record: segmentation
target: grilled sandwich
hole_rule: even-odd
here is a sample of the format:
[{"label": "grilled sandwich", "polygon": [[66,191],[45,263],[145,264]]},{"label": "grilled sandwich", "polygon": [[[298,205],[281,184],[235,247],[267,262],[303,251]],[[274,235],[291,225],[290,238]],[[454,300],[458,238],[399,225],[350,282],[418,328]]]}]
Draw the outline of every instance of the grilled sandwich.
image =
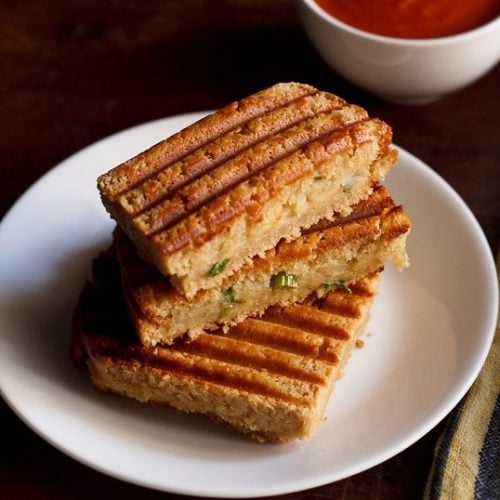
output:
[{"label": "grilled sandwich", "polygon": [[202,334],[192,342],[179,341],[168,347],[145,347],[138,342],[120,289],[118,266],[113,252],[108,252],[94,262],[94,281],[86,284],[78,302],[73,324],[72,356],[76,363],[88,370],[93,383],[97,389],[136,399],[141,402],[163,404],[185,412],[204,415],[223,423],[260,441],[283,442],[311,437],[321,420],[332,389],[366,324],[380,274],[375,273],[351,285],[350,290],[334,289],[319,299],[313,296],[303,303],[285,307],[270,307],[261,318],[248,318],[222,336],[218,332]]},{"label": "grilled sandwich", "polygon": [[199,290],[219,287],[226,278],[234,273],[253,257],[275,247],[279,240],[298,238],[300,231],[337,212],[344,216],[350,213],[353,205],[369,196],[375,184],[381,183],[387,171],[396,163],[397,153],[391,146],[392,131],[388,125],[377,119],[370,119],[364,109],[347,103],[338,97],[305,84],[282,83],[231,104],[197,122],[99,177],[98,186],[105,207],[137,247],[143,259],[153,263],[186,298],[193,298]]},{"label": "grilled sandwich", "polygon": [[313,292],[320,296],[333,287],[348,287],[350,283],[393,262],[399,270],[407,266],[406,240],[410,229],[410,222],[402,207],[396,205],[385,188],[378,186],[369,198],[357,204],[349,216],[343,217],[338,215],[329,220],[325,219],[313,227],[302,231],[301,236],[290,242],[283,240],[273,249],[266,252],[263,257],[256,257],[223,281],[220,288],[200,291],[189,301],[174,288],[166,277],[159,273],[154,266],[143,261],[132,242],[119,230],[115,231],[115,245],[125,295],[133,321],[141,342],[145,345],[170,344],[179,337],[187,333],[192,339],[205,331],[222,327],[224,330],[251,315],[259,315],[272,304],[285,305],[303,300]]}]

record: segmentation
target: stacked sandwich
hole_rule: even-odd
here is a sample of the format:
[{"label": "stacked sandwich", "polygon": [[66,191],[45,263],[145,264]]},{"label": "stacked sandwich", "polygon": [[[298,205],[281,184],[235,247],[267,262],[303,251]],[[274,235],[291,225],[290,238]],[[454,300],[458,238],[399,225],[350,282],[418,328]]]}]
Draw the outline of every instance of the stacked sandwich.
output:
[{"label": "stacked sandwich", "polygon": [[101,176],[97,183],[105,207],[117,223],[112,246],[95,260],[93,280],[86,284],[78,302],[73,325],[73,358],[88,369],[95,387],[146,402],[166,404],[186,412],[207,415],[259,440],[281,442],[311,437],[321,419],[334,384],[366,324],[382,268],[390,261],[400,270],[407,266],[406,239],[411,225],[403,209],[394,202],[381,182],[397,160],[397,153],[391,146],[391,128],[381,120],[369,118],[365,110],[305,84],[289,83],[274,86],[222,108]]}]

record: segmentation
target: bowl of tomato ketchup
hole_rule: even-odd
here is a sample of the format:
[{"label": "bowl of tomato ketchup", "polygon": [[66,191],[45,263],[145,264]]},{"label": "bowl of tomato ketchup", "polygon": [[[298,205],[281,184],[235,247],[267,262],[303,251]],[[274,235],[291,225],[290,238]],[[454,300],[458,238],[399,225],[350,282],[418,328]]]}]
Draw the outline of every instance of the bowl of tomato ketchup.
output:
[{"label": "bowl of tomato ketchup", "polygon": [[456,91],[476,81],[500,61],[500,0],[301,0],[299,9],[304,28],[314,46],[327,63],[340,74],[355,84],[389,101],[407,104],[421,104],[431,102],[446,94]]}]

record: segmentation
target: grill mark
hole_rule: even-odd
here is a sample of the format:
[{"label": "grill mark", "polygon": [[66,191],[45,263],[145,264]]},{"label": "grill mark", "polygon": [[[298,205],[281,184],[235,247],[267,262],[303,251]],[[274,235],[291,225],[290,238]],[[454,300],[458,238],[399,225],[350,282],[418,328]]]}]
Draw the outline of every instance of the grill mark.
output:
[{"label": "grill mark", "polygon": [[[267,201],[285,187],[310,175],[319,164],[328,159],[329,154],[324,144],[320,141],[315,141],[287,157],[286,165],[291,164],[290,169],[285,170],[285,164],[281,161],[264,170],[257,175],[253,176],[251,185],[240,184],[228,192],[216,198],[195,212],[190,214],[175,225],[158,232],[151,236],[151,243],[165,256],[178,251],[190,244],[199,246],[219,234],[230,225],[232,220],[245,212],[255,220],[258,220]],[[351,144],[351,137],[348,128],[328,134],[330,139],[334,137],[338,144],[338,149],[357,148]],[[350,127],[362,126],[363,122],[357,122]]]},{"label": "grill mark", "polygon": [[[192,364],[188,363],[183,359],[164,359],[170,349],[147,349],[137,344],[136,339],[122,337],[123,329],[117,327],[116,320],[119,325],[126,316],[124,306],[119,310],[109,306],[117,300],[117,294],[110,294],[106,293],[107,286],[97,288],[93,285],[87,284],[84,293],[86,300],[81,297],[77,312],[76,325],[79,329],[80,341],[87,352],[94,357],[103,356],[109,359],[110,364],[121,369],[119,360],[136,366],[141,362],[146,368],[146,373],[152,368],[164,370],[184,378],[198,380],[202,383],[209,383],[218,384],[221,373],[217,372],[209,381],[204,372],[212,373],[211,367],[203,366],[192,375]],[[253,380],[249,380],[241,375],[233,374],[226,385],[226,374],[222,373],[222,380],[220,385],[270,397],[276,397],[275,393],[279,393],[279,399],[284,400],[282,395],[294,404],[305,406],[310,406],[310,396],[290,398],[289,394],[285,394],[278,388],[274,387],[270,384],[263,384],[265,395],[260,388],[256,386]],[[109,330],[101,336],[87,329],[82,321],[82,314],[95,307],[97,315],[101,315],[109,321]],[[165,369],[161,359],[157,359],[152,363],[148,362],[149,356],[160,358],[163,352],[163,359],[170,368]],[[108,280],[116,280],[118,276],[102,276]],[[328,347],[328,343],[325,339],[319,351]],[[371,276],[362,281],[369,284]],[[120,340],[114,338],[115,333],[119,333]],[[339,345],[339,352],[343,352],[343,345]],[[244,387],[238,382],[243,378]],[[113,282],[116,289],[117,283]]]},{"label": "grill mark", "polygon": [[327,300],[325,300],[322,305],[322,310],[329,313],[335,314],[342,317],[352,319],[359,319],[361,316],[361,312],[359,308],[355,306],[351,305],[335,303],[330,302]]},{"label": "grill mark", "polygon": [[392,215],[397,214],[398,215],[403,213],[404,211],[402,205],[397,205],[399,206],[392,206],[390,210],[389,209],[387,213],[388,215]]},{"label": "grill mark", "polygon": [[246,212],[253,220],[258,220],[267,202],[286,186],[312,175],[316,167],[330,157],[330,149],[336,143],[335,150],[350,149],[355,150],[357,146],[352,144],[354,132],[353,128],[369,128],[376,127],[373,131],[375,136],[381,131],[377,128],[381,122],[376,120],[370,120],[368,124],[357,122],[347,129],[334,132],[328,136],[327,141],[316,141],[288,157],[285,162],[279,162],[252,178],[252,183],[240,184],[224,196],[220,196],[207,205],[201,207],[199,211],[180,221],[176,225],[158,233],[152,237],[151,243],[165,256],[178,251],[190,244],[200,246],[225,230],[235,218]]},{"label": "grill mark", "polygon": [[[223,163],[230,161],[243,151],[267,139],[276,133],[281,132],[321,112],[339,110],[346,108],[355,109],[355,106],[350,106],[332,95],[319,91],[311,95],[303,96],[239,125],[227,133],[223,134],[180,159],[170,163],[134,188],[122,194],[126,201],[135,196],[146,197],[135,207],[127,208],[127,204],[120,203],[122,207],[129,215],[136,216],[143,213],[156,204],[172,196],[183,187],[215,169]],[[177,163],[181,171],[177,178],[171,179],[167,178],[169,172]],[[325,102],[319,103],[315,102],[307,103],[306,99],[322,98]],[[292,117],[286,116],[286,110],[293,109]],[[256,124],[260,125],[263,130],[252,131],[252,127],[257,128]],[[213,151],[203,151],[204,148],[211,148]],[[235,148],[232,142],[239,142]],[[259,123],[266,120],[271,123]],[[165,186],[169,181],[170,185]]]},{"label": "grill mark", "polygon": [[374,294],[371,290],[369,283],[374,277],[383,271],[383,267],[372,273],[365,278],[349,284],[348,289],[340,288],[335,288],[319,299],[314,293],[306,299],[303,304],[324,312],[351,319],[360,319],[363,314],[363,310]]},{"label": "grill mark", "polygon": [[387,191],[383,186],[378,185],[374,187],[374,191],[367,200],[362,201],[353,206],[352,211],[348,216],[344,216],[336,215],[332,220],[324,219],[320,220],[317,224],[301,230],[301,235],[305,236],[311,233],[323,231],[336,226],[340,226],[363,219],[366,219],[375,216],[380,215],[384,209],[394,205],[394,203]]},{"label": "grill mark", "polygon": [[[267,347],[317,360],[334,365],[338,363],[338,357],[334,352],[325,348],[325,343],[315,345],[307,343],[307,339],[304,339],[304,331],[292,326],[275,324],[261,319],[250,318],[239,324],[231,328],[225,335],[238,341],[244,341],[262,347]],[[211,335],[223,335],[219,332],[212,332]]]},{"label": "grill mark", "polygon": [[325,112],[316,115],[276,135],[265,144],[260,143],[253,147],[247,149],[233,159],[220,165],[212,171],[213,176],[201,177],[185,186],[172,197],[156,204],[148,210],[133,219],[134,225],[150,237],[171,227],[181,220],[190,216],[200,207],[222,196],[231,190],[237,185],[243,183],[279,162],[316,142],[321,142],[335,132],[347,130],[355,124],[366,120],[365,118],[346,123],[338,118],[323,120],[330,112]]},{"label": "grill mark", "polygon": [[[124,186],[118,187],[115,191],[111,190],[109,194],[110,199],[114,201],[129,189],[133,189],[162,170],[169,164],[180,160],[197,149],[206,145],[224,134],[228,133],[249,120],[256,118],[295,100],[319,92],[316,88],[308,86],[297,86],[284,96],[274,95],[268,89],[233,103],[187,127],[169,138],[157,144],[116,168],[122,170],[122,179],[126,178],[126,173],[133,175],[128,182],[124,181]],[[143,173],[139,173],[132,165],[142,160],[155,150],[168,145],[170,146],[170,157],[166,160],[159,160],[156,165],[148,166]],[[185,135],[195,135],[190,139],[193,143],[186,150],[181,147],[186,140]],[[241,112],[241,116],[237,115]]]},{"label": "grill mark", "polygon": [[[361,283],[357,282],[357,283],[350,284],[349,287],[351,295],[358,297],[371,298],[374,294],[369,288],[365,286]],[[350,293],[349,292],[344,290],[339,290],[335,292],[346,294]]]},{"label": "grill mark", "polygon": [[161,356],[149,352],[127,349],[118,350],[111,348],[104,347],[95,349],[92,354],[96,357],[105,357],[127,363],[138,363],[141,365],[173,374],[182,377],[194,379],[198,381],[211,383],[233,389],[280,400],[285,402],[299,406],[308,406],[308,402],[295,397],[289,394],[272,387],[266,383],[256,380],[249,380],[237,374],[228,372],[224,367],[217,366],[210,369],[198,364],[188,364],[179,359],[174,359]]},{"label": "grill mark", "polygon": [[[134,286],[139,287],[143,285],[152,287],[162,285],[162,293],[167,293],[174,299],[182,298],[171,285],[167,287],[164,282],[169,279],[158,272],[156,268],[139,259],[135,248],[128,237],[118,228],[116,231],[116,245],[118,257],[122,267],[127,269],[130,274],[130,279]],[[278,245],[276,249],[272,251],[272,259],[277,260],[280,256],[280,249],[289,246],[289,243],[281,241]],[[374,198],[375,202],[373,205],[379,204],[376,199],[381,191],[385,191],[384,187],[378,187],[376,192],[370,196],[369,200],[361,203],[371,205],[370,199]],[[324,224],[316,224],[314,232],[323,232],[328,230],[330,223],[328,222]],[[359,223],[371,217],[370,212],[363,211],[356,220],[355,222]],[[339,217],[333,222],[333,226],[340,226],[339,220],[349,219],[351,217]],[[312,233],[312,230],[303,230],[299,239]],[[392,199],[389,197],[383,199],[381,203],[385,206],[388,199],[392,204]],[[354,221],[341,224],[348,228]],[[383,216],[382,221],[387,216],[387,212],[384,212]],[[267,259],[267,255],[266,258],[256,258],[258,261]],[[150,272],[146,274],[148,268]],[[125,254],[126,258],[121,257]],[[404,213],[401,208],[401,213]]]},{"label": "grill mark", "polygon": [[326,223],[322,229],[317,229],[314,233],[308,232],[289,242],[282,240],[272,249],[267,251],[263,257],[255,256],[249,263],[245,263],[234,275],[240,275],[261,269],[268,269],[271,263],[277,266],[282,266],[292,262],[307,260],[314,253],[319,254],[332,251],[337,248],[344,246],[352,242],[360,242],[369,238],[372,240],[381,236],[381,228],[382,214],[378,215],[362,218],[340,225],[329,227]]},{"label": "grill mark", "polygon": [[317,245],[317,250],[322,253],[330,251],[343,246],[351,242],[366,240],[368,238],[372,240],[379,237],[381,233],[380,222],[381,216],[374,216],[366,219],[362,219],[340,226],[335,227],[325,230],[322,234],[321,239]]},{"label": "grill mark", "polygon": [[242,341],[236,341],[230,338],[224,338],[224,346],[216,345],[207,335],[202,335],[192,342],[174,347],[175,350],[179,352],[197,355],[226,363],[256,369],[263,369],[273,374],[292,379],[323,386],[326,384],[325,379],[318,374],[309,372],[303,369],[291,366],[287,360],[284,361],[276,358],[272,359],[269,353],[265,358],[254,355],[247,352],[243,352],[232,349],[231,343],[235,346],[241,346]]},{"label": "grill mark", "polygon": [[[122,277],[126,277],[131,284],[136,294],[140,287],[145,287],[155,296],[160,295],[164,297],[169,296],[171,300],[178,300],[182,298],[168,282],[168,278],[159,273],[155,267],[139,260],[137,255],[137,251],[128,238],[118,228],[115,232],[117,256],[122,268]],[[286,245],[286,243],[281,244]]]},{"label": "grill mark", "polygon": [[133,325],[134,333],[133,337],[135,339],[139,338],[140,342],[145,342],[144,334],[140,326],[142,322],[146,322],[151,325],[152,324],[159,326],[158,318],[151,314],[150,315],[148,310],[143,308],[138,299],[128,287],[126,282],[123,283],[122,292],[127,300],[128,317]]},{"label": "grill mark", "polygon": [[273,306],[268,308],[263,317],[267,321],[286,326],[293,325],[309,333],[332,339],[347,340],[350,338],[349,333],[345,330],[326,321],[325,315],[329,317],[329,313],[323,313],[315,308],[305,305],[296,304],[287,307]]},{"label": "grill mark", "polygon": [[[161,287],[161,293],[167,293],[174,298],[178,299],[182,297],[175,290],[172,286],[166,286],[165,282],[168,278],[158,272],[156,268],[138,259],[137,250],[121,230],[117,229],[115,233],[117,253],[122,268],[126,268],[130,275],[129,277],[134,286],[139,287],[143,285],[153,288],[156,286]],[[289,244],[285,242],[280,242],[273,254],[272,259],[278,259],[280,249],[288,246]],[[328,229],[329,223],[325,224],[317,224],[315,227],[315,232],[322,232]],[[356,221],[358,223],[370,217],[367,213],[363,212]],[[375,199],[375,205],[378,193],[376,192],[369,197]],[[308,235],[313,231],[305,230],[302,234]],[[353,222],[349,222],[342,225],[348,228]],[[385,206],[387,198],[383,198],[383,203]],[[378,191],[382,191],[385,189],[379,186]],[[258,262],[263,258],[257,258]],[[334,223],[334,226],[341,224]],[[147,269],[151,272],[146,273]],[[384,217],[386,216],[387,212],[385,212]],[[392,201],[389,196],[389,200]],[[370,203],[369,201],[364,203]],[[343,220],[344,218],[338,218]]]},{"label": "grill mark", "polygon": [[388,211],[384,220],[384,239],[389,240],[394,239],[403,234],[407,232],[411,229],[411,223],[404,211],[403,206],[394,206]]},{"label": "grill mark", "polygon": [[408,232],[410,228],[410,224],[399,224],[401,225],[396,225],[394,226],[384,234],[384,239],[388,241],[391,240],[395,239],[399,236]]}]

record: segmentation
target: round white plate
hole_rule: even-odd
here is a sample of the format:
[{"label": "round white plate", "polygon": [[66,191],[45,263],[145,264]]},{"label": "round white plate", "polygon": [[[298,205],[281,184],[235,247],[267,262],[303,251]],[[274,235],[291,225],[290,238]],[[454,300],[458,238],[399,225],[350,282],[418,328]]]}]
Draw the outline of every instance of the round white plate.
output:
[{"label": "round white plate", "polygon": [[91,259],[111,241],[112,223],[101,204],[95,185],[96,176],[200,117],[201,113],[166,118],[121,132],[84,149],[50,171],[22,196],[0,224],[0,386],[4,399],[33,430],[68,455],[100,471],[123,480],[161,490],[204,496],[243,497],[279,494],[306,489],[338,480],[380,463],[412,444],[439,422],[455,406],[475,379],[484,361],[493,336],[498,304],[495,267],[486,239],[472,214],[455,192],[424,163],[402,150],[399,166],[391,172],[387,182],[397,202],[403,203],[414,224],[408,247],[413,266],[401,274],[388,267],[376,302],[364,348],[356,350],[330,401],[325,419],[313,440],[285,445],[261,445],[199,417],[189,416],[96,392],[85,375],[75,369],[69,358],[70,320],[81,286],[89,274]]}]

